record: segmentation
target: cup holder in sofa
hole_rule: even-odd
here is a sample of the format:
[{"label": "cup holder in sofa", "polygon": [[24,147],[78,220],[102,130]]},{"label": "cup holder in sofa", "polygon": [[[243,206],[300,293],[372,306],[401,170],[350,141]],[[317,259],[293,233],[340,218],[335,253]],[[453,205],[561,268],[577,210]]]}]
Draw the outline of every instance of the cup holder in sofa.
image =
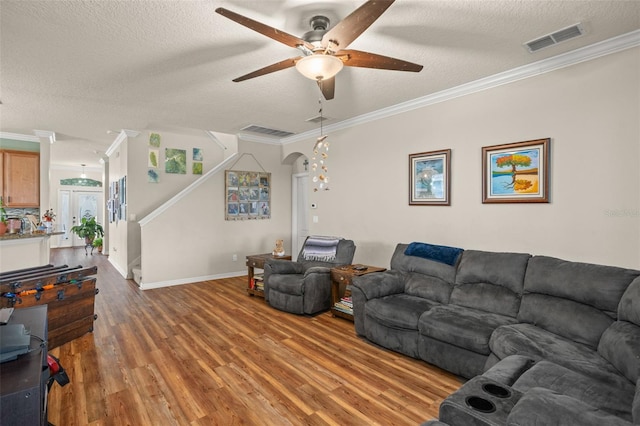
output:
[{"label": "cup holder in sofa", "polygon": [[478,411],[485,413],[492,413],[497,409],[494,403],[488,400],[481,397],[475,396],[469,396],[465,398],[466,404],[470,407]]},{"label": "cup holder in sofa", "polygon": [[497,384],[491,383],[486,383],[482,385],[483,391],[490,395],[500,398],[507,398],[511,396],[511,391],[504,387]]}]

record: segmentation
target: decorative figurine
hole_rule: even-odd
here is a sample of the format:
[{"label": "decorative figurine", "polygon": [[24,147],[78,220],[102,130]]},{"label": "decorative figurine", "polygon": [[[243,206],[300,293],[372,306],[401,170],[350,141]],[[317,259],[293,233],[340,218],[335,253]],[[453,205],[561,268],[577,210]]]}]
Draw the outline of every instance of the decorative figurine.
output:
[{"label": "decorative figurine", "polygon": [[285,255],[285,251],[283,245],[283,241],[282,239],[278,239],[275,243],[275,247],[271,254],[274,256],[281,257]]}]

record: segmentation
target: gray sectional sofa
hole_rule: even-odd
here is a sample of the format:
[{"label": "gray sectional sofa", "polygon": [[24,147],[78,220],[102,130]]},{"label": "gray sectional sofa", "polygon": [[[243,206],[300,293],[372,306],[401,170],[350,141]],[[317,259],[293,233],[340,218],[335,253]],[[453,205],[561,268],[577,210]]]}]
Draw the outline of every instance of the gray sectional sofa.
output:
[{"label": "gray sectional sofa", "polygon": [[[440,408],[440,419],[431,424],[468,425],[565,425],[640,424],[640,271],[608,266],[574,262],[522,253],[498,253],[413,243],[398,244],[386,272],[354,277],[352,288],[355,330],[358,334],[381,346],[430,363],[470,380],[443,402]],[[502,395],[496,396],[484,389],[494,386]]]}]

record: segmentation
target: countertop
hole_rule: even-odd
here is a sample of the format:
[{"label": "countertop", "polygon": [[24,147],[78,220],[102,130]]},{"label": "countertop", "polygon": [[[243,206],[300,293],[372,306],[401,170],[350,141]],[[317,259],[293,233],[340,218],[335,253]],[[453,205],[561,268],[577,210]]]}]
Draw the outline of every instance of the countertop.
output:
[{"label": "countertop", "polygon": [[24,239],[37,238],[48,237],[58,235],[63,235],[65,232],[59,231],[60,232],[42,233],[28,233],[22,234],[18,233],[12,234],[5,233],[5,234],[0,236],[0,241],[13,240],[19,240]]}]

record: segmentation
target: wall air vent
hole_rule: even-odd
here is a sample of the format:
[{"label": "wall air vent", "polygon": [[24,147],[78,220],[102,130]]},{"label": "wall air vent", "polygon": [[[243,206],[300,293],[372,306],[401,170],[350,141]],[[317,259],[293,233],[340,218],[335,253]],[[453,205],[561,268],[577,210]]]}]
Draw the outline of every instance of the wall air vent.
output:
[{"label": "wall air vent", "polygon": [[530,53],[533,53],[544,48],[584,35],[584,30],[581,24],[579,23],[574,25],[570,26],[528,42],[524,44],[524,45]]},{"label": "wall air vent", "polygon": [[254,125],[249,125],[241,129],[242,131],[246,131],[275,137],[282,138],[290,136],[296,134],[291,132],[273,129],[267,128],[262,126]]}]

